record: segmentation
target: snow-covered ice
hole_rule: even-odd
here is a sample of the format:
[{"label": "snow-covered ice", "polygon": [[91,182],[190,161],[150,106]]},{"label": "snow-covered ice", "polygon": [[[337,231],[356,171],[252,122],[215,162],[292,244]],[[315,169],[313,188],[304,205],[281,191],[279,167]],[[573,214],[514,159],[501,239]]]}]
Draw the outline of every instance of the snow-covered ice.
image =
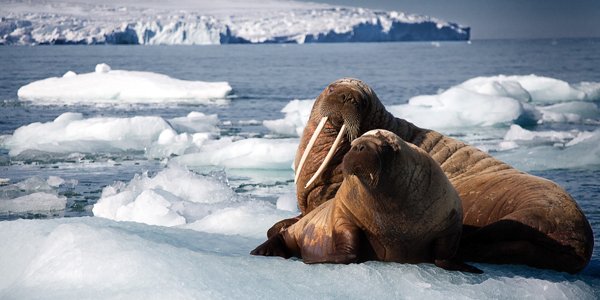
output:
[{"label": "snow-covered ice", "polygon": [[107,64],[98,64],[93,72],[80,74],[70,71],[60,77],[53,77],[33,82],[18,89],[18,99],[38,104],[92,104],[171,103],[217,104],[224,103],[226,98],[233,90],[227,82],[212,82],[180,80],[161,74],[149,72],[118,70],[113,70]]},{"label": "snow-covered ice", "polygon": [[34,159],[41,153],[63,157],[75,153],[97,154],[108,153],[141,152],[151,158],[160,158],[183,154],[187,151],[193,151],[199,147],[207,140],[214,139],[218,134],[217,124],[219,120],[217,115],[208,115],[198,112],[191,112],[187,116],[170,119],[165,119],[155,116],[139,116],[127,118],[107,117],[98,117],[84,118],[81,113],[64,113],[51,122],[42,123],[38,122],[23,126],[15,130],[12,135],[4,136],[0,141],[2,147],[8,149],[11,156],[23,159]]},{"label": "snow-covered ice", "polygon": [[[597,299],[599,284],[597,280],[585,275],[570,275],[521,267],[478,265],[486,273],[478,275],[444,271],[429,264],[414,265],[374,262],[345,265],[306,265],[299,260],[252,256],[247,254],[265,238],[202,232],[185,229],[156,226],[91,217],[44,220],[24,220],[0,222],[0,238],[3,242],[0,252],[0,296],[9,299],[72,299],[76,298],[95,299],[119,298],[136,299],[273,299],[283,296],[290,298],[349,298],[354,299],[421,298],[484,299],[488,298],[579,299]],[[218,227],[243,227],[246,223],[230,224],[219,221],[212,224]]]},{"label": "snow-covered ice", "polygon": [[226,177],[211,175],[199,175],[177,165],[172,165],[153,176],[146,174],[139,174],[128,183],[119,182],[105,188],[101,197],[92,210],[95,216],[121,221],[131,221],[144,223],[152,225],[173,226],[179,226],[212,233],[235,234],[259,238],[265,235],[264,229],[282,218],[291,217],[292,213],[288,210],[278,210],[275,205],[266,202],[254,200],[237,194],[228,186]]},{"label": "snow-covered ice", "polygon": [[287,169],[291,170],[292,164],[299,141],[297,138],[274,139],[256,138],[252,138],[237,140],[227,137],[219,140],[215,140],[205,143],[199,151],[174,158],[173,161],[179,164],[189,166],[218,166],[236,169]]},{"label": "snow-covered ice", "polygon": [[315,100],[311,99],[301,100],[296,99],[289,102],[281,111],[285,115],[283,119],[273,120],[267,120],[263,121],[263,125],[273,132],[285,136],[301,136],[309,117]]}]

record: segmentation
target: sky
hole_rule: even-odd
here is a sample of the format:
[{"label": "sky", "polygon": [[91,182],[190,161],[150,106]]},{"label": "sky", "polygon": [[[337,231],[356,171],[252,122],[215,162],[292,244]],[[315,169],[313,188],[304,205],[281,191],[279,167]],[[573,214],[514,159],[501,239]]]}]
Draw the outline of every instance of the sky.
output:
[{"label": "sky", "polygon": [[465,25],[471,26],[471,39],[533,38],[559,38],[600,37],[600,0],[361,0],[310,0],[310,2],[325,3],[337,5],[354,6],[377,9],[402,11],[408,13],[422,14]]}]

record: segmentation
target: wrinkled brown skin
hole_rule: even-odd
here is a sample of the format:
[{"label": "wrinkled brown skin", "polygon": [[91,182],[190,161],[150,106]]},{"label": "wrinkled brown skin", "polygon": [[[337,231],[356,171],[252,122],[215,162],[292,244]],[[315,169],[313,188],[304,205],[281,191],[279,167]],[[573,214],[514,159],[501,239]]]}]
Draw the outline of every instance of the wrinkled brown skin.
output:
[{"label": "wrinkled brown skin", "polygon": [[[324,174],[310,188],[304,189],[304,184],[313,174],[325,155],[343,122],[352,123],[356,136],[373,129],[380,128],[390,130],[404,140],[421,148],[438,163],[462,199],[464,231],[458,254],[463,260],[502,264],[522,264],[572,273],[580,272],[589,262],[593,247],[593,236],[591,227],[578,205],[565,190],[551,181],[522,172],[472,146],[432,130],[420,128],[405,120],[395,117],[387,111],[372,89],[360,80],[352,79],[341,79],[330,84],[317,98],[301,140],[297,155],[296,164],[320,118],[327,115],[331,117],[326,126],[328,131],[322,133],[299,177],[297,187],[298,203],[303,215],[308,213],[320,204],[332,198],[342,181],[340,165],[343,156],[348,150],[352,136],[344,140],[340,149]],[[273,234],[298,220],[288,219],[274,225],[269,234]]]},{"label": "wrinkled brown skin", "polygon": [[481,271],[454,259],[459,244],[462,227],[462,211],[460,198],[437,163],[428,155],[416,146],[406,143],[389,131],[380,130],[373,134],[369,133],[354,141],[342,164],[343,180],[334,198],[317,207],[296,223],[272,236],[264,243],[251,252],[255,255],[280,256],[287,258],[292,256],[301,257],[305,263],[352,263],[373,260],[406,263],[433,263],[445,269],[481,273]]}]

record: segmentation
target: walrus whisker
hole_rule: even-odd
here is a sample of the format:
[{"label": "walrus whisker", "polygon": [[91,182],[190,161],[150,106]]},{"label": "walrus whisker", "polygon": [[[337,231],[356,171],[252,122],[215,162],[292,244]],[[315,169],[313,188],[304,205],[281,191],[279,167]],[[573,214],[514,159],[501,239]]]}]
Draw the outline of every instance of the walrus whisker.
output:
[{"label": "walrus whisker", "polygon": [[297,168],[294,180],[294,183],[297,183],[300,173],[308,155],[314,144],[318,136],[322,130],[328,118],[329,117],[323,117],[319,123],[311,138],[304,151],[300,161]]},{"label": "walrus whisker", "polygon": [[308,188],[320,175],[326,167],[331,159],[346,132],[346,124],[343,124],[333,144],[323,162],[316,172],[314,174],[310,180],[309,180],[305,186],[305,188]]}]

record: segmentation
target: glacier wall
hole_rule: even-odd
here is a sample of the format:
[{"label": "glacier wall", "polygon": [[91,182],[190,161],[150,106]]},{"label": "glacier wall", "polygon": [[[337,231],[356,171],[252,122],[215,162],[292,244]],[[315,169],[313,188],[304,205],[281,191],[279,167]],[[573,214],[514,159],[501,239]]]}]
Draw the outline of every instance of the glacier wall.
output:
[{"label": "glacier wall", "polygon": [[278,10],[261,13],[251,12],[236,12],[232,15],[207,15],[191,12],[162,12],[126,9],[117,10],[104,7],[94,7],[94,13],[86,14],[74,14],[55,12],[47,13],[42,11],[28,12],[17,12],[0,10],[0,44],[8,45],[57,44],[117,44],[168,45],[196,45],[250,43],[308,43],[333,42],[431,41],[470,40],[470,28],[439,20],[431,17],[412,15],[394,11],[376,11],[359,8],[327,8]]}]

